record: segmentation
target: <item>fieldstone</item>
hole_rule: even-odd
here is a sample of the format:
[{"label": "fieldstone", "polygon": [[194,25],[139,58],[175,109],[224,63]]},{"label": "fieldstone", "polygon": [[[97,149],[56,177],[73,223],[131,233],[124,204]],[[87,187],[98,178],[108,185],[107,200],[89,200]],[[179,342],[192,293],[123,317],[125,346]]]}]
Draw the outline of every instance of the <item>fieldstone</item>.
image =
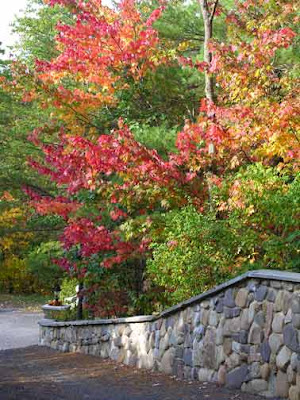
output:
[{"label": "fieldstone", "polygon": [[238,292],[235,299],[235,302],[238,307],[244,308],[247,304],[249,291],[245,288],[241,288]]},{"label": "fieldstone", "polygon": [[241,346],[241,344],[235,341],[233,341],[232,344],[232,348],[233,352],[240,354]]},{"label": "fieldstone", "polygon": [[236,333],[232,334],[232,339],[237,342],[243,344],[247,344],[248,342],[248,332],[244,330],[242,330],[238,333]]},{"label": "fieldstone", "polygon": [[249,354],[250,352],[250,345],[248,344],[241,344],[240,350],[242,355],[242,353],[246,354]]},{"label": "fieldstone", "polygon": [[297,353],[300,353],[300,347],[299,343],[298,334],[297,330],[294,328],[292,324],[289,324],[285,326],[283,330],[283,340],[285,345],[291,350]]},{"label": "fieldstone", "polygon": [[261,361],[260,345],[254,345],[250,347],[250,350],[248,360],[250,363],[258,361]]},{"label": "fieldstone", "polygon": [[294,287],[293,283],[285,282],[283,282],[283,289],[287,290],[288,291],[293,291]]},{"label": "fieldstone", "polygon": [[202,309],[201,316],[201,323],[205,326],[209,325],[208,324],[209,318],[209,310],[204,309],[203,311]]},{"label": "fieldstone", "polygon": [[249,373],[249,369],[247,365],[245,364],[241,366],[228,373],[226,377],[226,386],[233,389],[240,389],[242,385],[245,381],[246,380]]},{"label": "fieldstone", "polygon": [[263,362],[269,362],[271,353],[271,348],[268,341],[264,341],[261,345],[260,350]]},{"label": "fieldstone", "polygon": [[300,329],[300,314],[293,314],[292,317],[292,324],[294,328],[299,329]]},{"label": "fieldstone", "polygon": [[120,337],[116,337],[113,341],[114,346],[119,347],[123,346],[122,345],[122,337],[118,336]]},{"label": "fieldstone", "polygon": [[287,374],[282,372],[283,371],[278,371],[276,379],[275,389],[276,391],[276,395],[279,397],[284,397],[282,398],[288,397],[289,393],[289,384],[287,378]]},{"label": "fieldstone", "polygon": [[179,338],[177,337],[175,329],[173,330],[172,331],[169,336],[169,346],[176,346],[178,343],[177,339]]},{"label": "fieldstone", "polygon": [[291,365],[292,364],[290,364],[287,369],[287,378],[289,383],[291,384],[295,384],[296,382],[296,373],[293,369]]},{"label": "fieldstone", "polygon": [[240,331],[241,329],[241,322],[239,317],[236,318],[228,319],[225,320],[224,328],[223,326],[224,336],[230,336],[234,333],[236,333]]},{"label": "fieldstone", "polygon": [[213,378],[214,372],[215,371],[210,369],[204,368],[200,368],[198,374],[198,380],[201,382],[211,382]]},{"label": "fieldstone", "polygon": [[232,351],[232,339],[228,338],[226,338],[225,337],[223,346],[224,352],[226,355],[230,355]]},{"label": "fieldstone", "polygon": [[196,327],[200,324],[201,317],[201,313],[200,312],[196,312],[194,313],[193,326]]},{"label": "fieldstone", "polygon": [[226,357],[224,351],[223,346],[217,346],[216,351],[216,367],[218,368],[220,365],[221,364],[225,361]]},{"label": "fieldstone", "polygon": [[283,292],[283,311],[285,315],[291,307],[292,293],[285,290]]},{"label": "fieldstone", "polygon": [[216,356],[216,344],[215,346],[216,340],[216,329],[212,327],[209,327],[206,332],[203,342],[204,347],[203,350],[203,358],[204,366],[208,368],[213,369],[215,368]]},{"label": "fieldstone", "polygon": [[228,368],[228,370],[232,370],[233,368],[237,367],[241,364],[241,360],[240,355],[236,353],[232,353],[226,360],[226,365]]},{"label": "fieldstone", "polygon": [[276,290],[272,288],[270,288],[268,289],[267,300],[270,302],[274,303],[276,299]]},{"label": "fieldstone", "polygon": [[282,283],[279,281],[271,281],[270,284],[270,286],[276,289],[281,289],[282,287]]},{"label": "fieldstone", "polygon": [[216,312],[218,313],[222,313],[224,309],[224,300],[222,297],[220,300],[219,298],[216,304]]},{"label": "fieldstone", "polygon": [[226,290],[224,298],[224,305],[227,307],[232,308],[236,306],[233,294],[233,289],[229,289],[227,290]]},{"label": "fieldstone", "polygon": [[261,307],[259,303],[257,301],[253,301],[250,305],[249,309],[248,320],[251,325],[254,320],[255,315],[257,314]]},{"label": "fieldstone", "polygon": [[300,354],[293,353],[291,357],[291,366],[293,370],[298,372],[300,375]]},{"label": "fieldstone", "polygon": [[257,289],[257,284],[259,284],[255,281],[250,281],[249,283],[248,281],[247,287],[249,291],[255,293]]},{"label": "fieldstone", "polygon": [[249,336],[248,340],[250,344],[260,344],[262,339],[262,335],[263,333],[261,327],[255,323],[253,323],[250,329]]},{"label": "fieldstone", "polygon": [[284,292],[285,291],[279,291],[276,297],[274,308],[274,309],[276,312],[280,312],[283,311]]},{"label": "fieldstone", "polygon": [[176,346],[175,349],[175,357],[180,359],[184,358],[183,357],[184,350],[182,346]]},{"label": "fieldstone", "polygon": [[284,321],[285,317],[283,313],[276,313],[274,316],[273,320],[272,327],[273,332],[278,333],[282,333],[283,331]]},{"label": "fieldstone", "polygon": [[185,336],[184,345],[185,348],[191,348],[193,345],[193,336],[189,333],[188,332]]},{"label": "fieldstone", "polygon": [[288,347],[284,346],[279,352],[276,358],[276,365],[282,370],[286,371],[287,367],[290,362],[291,357],[292,353],[290,349]]},{"label": "fieldstone", "polygon": [[293,310],[289,309],[286,315],[284,320],[284,324],[287,324],[292,322],[292,311]]},{"label": "fieldstone", "polygon": [[268,378],[270,374],[270,368],[269,363],[266,363],[261,366],[261,371],[260,371],[262,379],[267,380],[268,380]]},{"label": "fieldstone", "polygon": [[173,365],[175,357],[175,348],[171,347],[173,348],[169,348],[164,354],[161,361],[161,370],[165,373],[171,375],[173,371]]},{"label": "fieldstone", "polygon": [[254,379],[249,382],[243,385],[242,390],[248,393],[261,393],[267,390],[268,388],[268,382],[262,379]]},{"label": "fieldstone", "polygon": [[251,380],[262,377],[261,376],[261,371],[260,364],[259,362],[255,362],[250,365],[250,371],[249,376],[251,379]]},{"label": "fieldstone", "polygon": [[241,309],[237,307],[232,308],[228,308],[226,307],[224,311],[225,318],[230,318],[228,319],[238,317],[240,315]]},{"label": "fieldstone", "polygon": [[108,342],[110,338],[110,334],[108,333],[103,334],[100,338],[100,341],[103,342]]},{"label": "fieldstone", "polygon": [[207,300],[203,301],[202,300],[201,307],[205,309],[209,309],[210,305],[210,302]]},{"label": "fieldstone", "polygon": [[69,344],[70,343],[64,342],[62,346],[62,347],[61,351],[65,353],[68,352],[69,352]]},{"label": "fieldstone", "polygon": [[255,293],[255,300],[261,302],[265,299],[268,289],[269,288],[263,285],[261,285],[261,287],[260,285]]},{"label": "fieldstone", "polygon": [[194,336],[198,342],[199,341],[203,338],[203,337],[205,333],[205,327],[202,325],[200,325],[194,329]]},{"label": "fieldstone", "polygon": [[300,400],[300,387],[295,386],[291,386],[289,390],[289,400]]},{"label": "fieldstone", "polygon": [[224,298],[218,298],[216,304],[216,312],[219,313],[223,313],[224,305]]},{"label": "fieldstone", "polygon": [[218,371],[218,375],[217,377],[219,385],[225,385],[226,381],[226,369],[225,365],[221,365]]},{"label": "fieldstone", "polygon": [[265,321],[265,316],[263,311],[259,311],[255,316],[254,318],[254,322],[262,328],[264,327]]},{"label": "fieldstone", "polygon": [[242,313],[240,317],[241,329],[245,331],[247,331],[250,327],[251,323],[249,321],[249,311],[248,309],[244,309],[243,311],[242,309]]},{"label": "fieldstone", "polygon": [[204,351],[204,346],[203,341],[199,343],[197,347],[193,349],[193,366],[196,367],[200,367],[204,366],[204,361],[203,357]]},{"label": "fieldstone", "polygon": [[216,327],[218,324],[219,320],[218,315],[216,311],[211,311],[209,317],[209,325],[212,326]]},{"label": "fieldstone", "polygon": [[271,351],[273,354],[277,354],[278,350],[280,349],[283,344],[283,336],[282,334],[272,333],[269,338],[269,343],[271,350]]},{"label": "fieldstone", "polygon": [[216,345],[220,345],[223,344],[224,340],[224,336],[223,327],[221,326],[219,326],[216,331]]},{"label": "fieldstone", "polygon": [[185,365],[189,366],[193,366],[193,353],[191,349],[186,349],[188,348],[184,349],[183,356],[183,360],[185,364]]},{"label": "fieldstone", "polygon": [[264,330],[265,334],[265,337],[268,338],[271,333],[272,329],[273,313],[273,303],[267,302],[266,306],[265,307],[266,318],[265,319],[265,326]]},{"label": "fieldstone", "polygon": [[291,304],[292,312],[295,314],[300,314],[300,293],[294,293]]}]

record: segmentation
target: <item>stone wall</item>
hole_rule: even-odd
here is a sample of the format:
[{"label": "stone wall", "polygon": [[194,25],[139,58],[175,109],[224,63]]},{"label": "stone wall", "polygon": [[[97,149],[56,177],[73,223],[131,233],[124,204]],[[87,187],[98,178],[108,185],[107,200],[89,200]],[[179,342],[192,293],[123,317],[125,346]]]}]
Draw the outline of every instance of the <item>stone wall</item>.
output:
[{"label": "stone wall", "polygon": [[264,395],[300,400],[300,274],[261,270],[250,272],[165,311],[159,316],[147,316],[108,320],[61,322],[46,320],[40,321],[40,345],[48,346],[61,351],[85,353],[111,359],[140,368],[155,369],[181,378],[218,382],[232,388],[240,388],[244,391]]}]

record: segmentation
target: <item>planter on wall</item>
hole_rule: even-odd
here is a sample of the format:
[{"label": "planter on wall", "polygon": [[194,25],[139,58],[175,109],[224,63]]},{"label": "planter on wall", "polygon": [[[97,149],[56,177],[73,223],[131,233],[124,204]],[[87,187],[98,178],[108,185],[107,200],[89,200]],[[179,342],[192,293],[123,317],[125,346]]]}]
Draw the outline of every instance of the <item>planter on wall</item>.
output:
[{"label": "planter on wall", "polygon": [[55,306],[47,304],[42,306],[42,309],[44,313],[44,317],[47,319],[51,319],[55,320],[59,318],[59,317],[63,317],[70,309],[71,305],[67,305]]}]

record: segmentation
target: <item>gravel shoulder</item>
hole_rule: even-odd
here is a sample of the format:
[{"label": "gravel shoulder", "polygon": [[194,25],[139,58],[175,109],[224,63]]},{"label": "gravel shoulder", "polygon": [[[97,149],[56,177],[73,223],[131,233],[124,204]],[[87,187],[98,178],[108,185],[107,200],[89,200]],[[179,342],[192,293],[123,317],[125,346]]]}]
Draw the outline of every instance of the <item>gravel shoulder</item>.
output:
[{"label": "gravel shoulder", "polygon": [[88,355],[69,353],[60,353],[48,348],[35,346],[21,349],[8,350],[0,352],[0,400],[145,400],[258,400],[263,398],[258,396],[242,393],[238,391],[230,391],[212,384],[196,382],[182,382],[162,374],[136,369]]}]

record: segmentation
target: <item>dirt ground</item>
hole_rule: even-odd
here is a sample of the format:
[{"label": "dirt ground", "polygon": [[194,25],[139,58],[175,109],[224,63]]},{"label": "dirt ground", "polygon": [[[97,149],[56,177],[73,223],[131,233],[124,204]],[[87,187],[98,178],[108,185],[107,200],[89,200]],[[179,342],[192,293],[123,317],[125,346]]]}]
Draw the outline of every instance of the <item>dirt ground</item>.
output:
[{"label": "dirt ground", "polygon": [[225,389],[212,384],[196,382],[183,382],[159,373],[155,373],[143,370],[138,370],[88,355],[69,353],[60,353],[44,347],[33,346],[28,348],[4,350],[0,352],[0,400],[259,400],[261,397]]}]

